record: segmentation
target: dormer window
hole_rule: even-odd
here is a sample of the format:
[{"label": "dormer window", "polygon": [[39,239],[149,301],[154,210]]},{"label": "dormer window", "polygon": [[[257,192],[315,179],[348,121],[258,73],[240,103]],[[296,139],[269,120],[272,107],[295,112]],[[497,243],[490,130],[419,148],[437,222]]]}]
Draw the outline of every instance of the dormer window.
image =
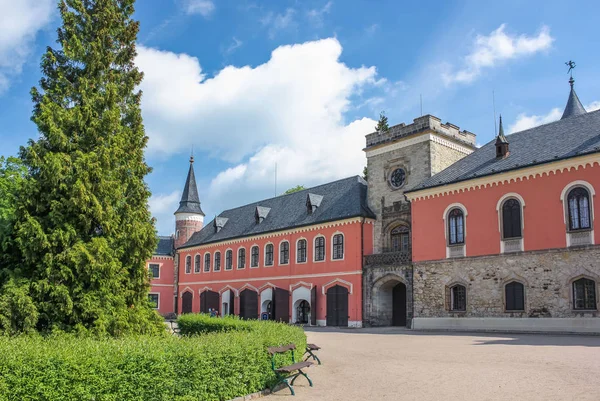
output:
[{"label": "dormer window", "polygon": [[219,232],[224,226],[228,220],[228,218],[222,217],[216,217],[214,220],[213,227],[214,225],[215,232]]},{"label": "dormer window", "polygon": [[320,195],[309,193],[307,196],[306,205],[308,214],[313,214],[320,205],[324,196]]},{"label": "dormer window", "polygon": [[255,214],[256,224],[260,224],[267,216],[269,212],[271,209],[267,207],[257,206],[256,205]]}]

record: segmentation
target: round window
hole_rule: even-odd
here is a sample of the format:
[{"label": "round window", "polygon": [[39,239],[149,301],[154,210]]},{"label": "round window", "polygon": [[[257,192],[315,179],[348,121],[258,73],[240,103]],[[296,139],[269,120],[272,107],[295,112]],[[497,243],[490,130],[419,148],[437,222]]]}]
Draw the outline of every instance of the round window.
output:
[{"label": "round window", "polygon": [[390,184],[395,188],[399,188],[403,186],[405,182],[406,175],[404,170],[402,168],[398,168],[393,171],[390,176]]}]

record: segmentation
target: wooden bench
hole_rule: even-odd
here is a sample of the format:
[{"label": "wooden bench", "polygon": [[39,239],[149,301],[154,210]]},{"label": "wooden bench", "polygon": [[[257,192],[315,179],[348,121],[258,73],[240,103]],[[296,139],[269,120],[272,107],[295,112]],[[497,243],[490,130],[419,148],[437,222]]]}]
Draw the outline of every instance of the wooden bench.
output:
[{"label": "wooden bench", "polygon": [[[277,347],[269,347],[268,351],[272,358],[272,368],[278,380],[271,388],[271,392],[278,385],[281,383],[285,384],[290,390],[292,395],[296,395],[292,387],[297,377],[301,375],[307,378],[310,386],[312,387],[313,383],[307,374],[302,371],[302,369],[312,366],[312,362],[307,361],[295,362],[294,351],[297,347],[293,344]],[[287,352],[291,352],[292,360],[292,365],[277,367],[276,362],[276,356],[279,354],[286,354]]]},{"label": "wooden bench", "polygon": [[308,359],[312,358],[317,361],[320,366],[321,362],[317,355],[314,354],[314,351],[318,351],[322,348],[320,347],[315,344],[307,344],[306,350],[304,354],[304,355],[309,354],[306,357],[305,361],[308,361]]}]

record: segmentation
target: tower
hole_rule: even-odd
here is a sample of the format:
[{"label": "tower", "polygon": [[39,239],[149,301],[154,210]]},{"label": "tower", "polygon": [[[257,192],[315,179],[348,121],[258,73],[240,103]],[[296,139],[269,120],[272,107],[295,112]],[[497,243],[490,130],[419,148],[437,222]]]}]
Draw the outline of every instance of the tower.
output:
[{"label": "tower", "polygon": [[202,229],[205,215],[201,209],[195,177],[193,166],[194,159],[191,155],[189,169],[182,196],[177,210],[174,214],[176,218],[175,249],[178,248],[187,242],[194,233]]}]

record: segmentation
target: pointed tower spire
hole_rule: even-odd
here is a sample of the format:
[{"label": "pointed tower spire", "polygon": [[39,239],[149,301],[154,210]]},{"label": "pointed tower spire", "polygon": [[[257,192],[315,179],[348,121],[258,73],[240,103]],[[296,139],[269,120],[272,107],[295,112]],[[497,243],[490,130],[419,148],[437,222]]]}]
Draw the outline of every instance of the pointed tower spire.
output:
[{"label": "pointed tower spire", "polygon": [[175,246],[176,249],[185,244],[191,237],[194,233],[201,230],[203,226],[203,221],[205,215],[201,208],[193,166],[194,159],[193,154],[190,158],[190,166],[180,202],[179,207],[175,213],[176,221]]},{"label": "pointed tower spire", "polygon": [[567,118],[587,113],[587,112],[581,103],[574,89],[574,80],[572,75],[572,71],[575,67],[575,63],[572,61],[565,63],[569,68],[569,72],[571,75],[569,81],[570,87],[571,87],[569,96],[568,101],[564,110],[561,120]]},{"label": "pointed tower spire", "polygon": [[496,148],[496,158],[502,158],[508,156],[509,152],[509,143],[504,133],[502,118],[500,114],[499,129],[495,144]]}]

